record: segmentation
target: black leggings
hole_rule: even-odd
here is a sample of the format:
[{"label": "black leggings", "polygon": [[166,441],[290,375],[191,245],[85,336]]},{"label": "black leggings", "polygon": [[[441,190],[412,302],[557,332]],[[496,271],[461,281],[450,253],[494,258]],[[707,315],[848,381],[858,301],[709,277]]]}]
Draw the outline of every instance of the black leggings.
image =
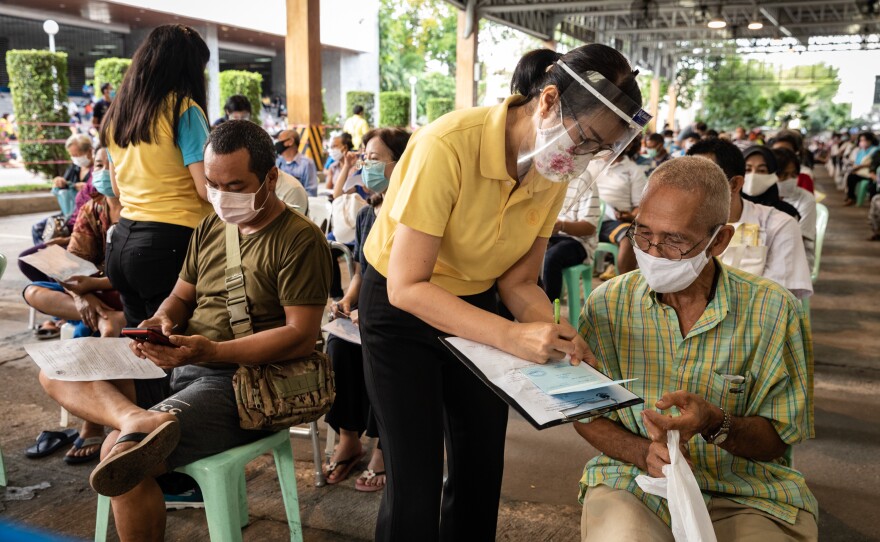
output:
[{"label": "black leggings", "polygon": [[127,325],[133,327],[153,315],[160,305],[170,294],[176,282],[184,261],[193,229],[183,226],[153,222],[135,222],[122,218],[113,229],[110,242],[107,246],[107,251],[105,271],[113,286],[121,295]]},{"label": "black leggings", "polygon": [[[490,541],[495,539],[503,466],[508,407],[439,342],[438,337],[445,334],[412,315],[394,307],[388,301],[385,278],[370,266],[364,276],[359,301],[364,353],[364,370],[368,394],[378,422],[387,474],[387,485],[383,494],[376,530],[376,541]],[[494,288],[462,300],[493,313],[498,311]],[[446,452],[448,478],[443,485],[444,443]]]},{"label": "black leggings", "polygon": [[332,362],[335,378],[336,395],[333,405],[325,417],[325,422],[339,434],[341,429],[357,432],[359,436],[365,432],[367,436],[373,438],[378,437],[378,428],[370,406],[365,384],[363,369],[362,347],[331,335],[328,340],[327,347],[327,352]]},{"label": "black leggings", "polygon": [[[861,181],[870,181],[871,179],[855,174],[850,174],[847,178],[847,199],[856,200],[856,188]],[[876,192],[876,184],[872,182],[869,184],[868,201]]]}]

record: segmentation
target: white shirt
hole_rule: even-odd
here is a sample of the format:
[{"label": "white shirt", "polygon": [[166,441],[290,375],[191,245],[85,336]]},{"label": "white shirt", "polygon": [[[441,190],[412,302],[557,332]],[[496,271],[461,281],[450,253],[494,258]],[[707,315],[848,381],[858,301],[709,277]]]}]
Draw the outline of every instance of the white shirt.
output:
[{"label": "white shirt", "polygon": [[[742,199],[743,209],[739,224],[759,224],[760,245],[767,247],[766,255],[761,276],[774,281],[788,289],[799,299],[809,297],[813,292],[810,269],[808,265],[800,228],[794,218],[778,210]],[[720,258],[726,265],[734,265],[730,246]]]},{"label": "white shirt", "polygon": [[569,183],[564,202],[557,219],[569,221],[586,221],[595,226],[597,230],[592,235],[580,237],[574,236],[562,231],[558,232],[557,235],[570,237],[579,241],[585,250],[586,254],[585,264],[589,264],[592,260],[592,255],[598,243],[598,225],[600,221],[600,201],[597,183],[591,181],[591,176],[585,174]]},{"label": "white shirt", "polygon": [[304,215],[308,212],[308,194],[302,184],[293,176],[279,169],[278,172],[278,178],[275,191],[278,198],[282,200],[287,206],[293,208]]},{"label": "white shirt", "polygon": [[777,184],[780,196],[783,201],[790,204],[797,210],[800,217],[799,223],[801,230],[809,266],[812,270],[815,254],[816,226],[816,201],[814,195],[808,191],[796,185],[797,179],[791,179]]},{"label": "white shirt", "polygon": [[[624,155],[619,162],[613,163],[600,175],[595,179],[600,198],[606,203],[606,217],[611,220],[616,220],[615,210],[628,212],[639,205],[645,187],[647,183],[647,177],[643,169],[628,157]],[[594,162],[597,166],[601,168],[601,162]]]}]

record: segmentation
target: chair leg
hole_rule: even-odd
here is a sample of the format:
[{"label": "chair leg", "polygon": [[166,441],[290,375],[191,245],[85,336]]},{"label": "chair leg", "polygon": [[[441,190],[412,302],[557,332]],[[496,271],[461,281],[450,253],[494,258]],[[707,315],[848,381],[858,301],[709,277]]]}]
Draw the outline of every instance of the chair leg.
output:
[{"label": "chair leg", "polygon": [[316,487],[322,487],[326,484],[326,480],[324,476],[322,467],[323,461],[320,448],[319,439],[320,438],[318,425],[316,421],[309,424],[309,429],[313,454],[313,460],[315,467],[315,483]]},{"label": "chair leg", "polygon": [[203,492],[210,539],[213,542],[242,542],[241,493],[244,483],[244,477],[243,470],[235,469],[235,472],[224,473],[213,472],[209,475],[196,477],[196,480]]},{"label": "chair leg", "polygon": [[0,486],[4,487],[7,486],[8,480],[7,482],[5,467],[2,454],[2,449],[0,449]]},{"label": "chair leg", "polygon": [[569,316],[569,320],[572,326],[576,327],[579,314],[578,308],[580,305],[580,296],[579,273],[573,272],[573,268],[563,269],[563,281],[565,285],[567,294],[567,303]]},{"label": "chair leg", "polygon": [[99,494],[97,503],[95,537],[95,542],[105,542],[107,538],[107,534],[110,511],[110,498]]},{"label": "chair leg", "polygon": [[295,467],[291,444],[287,440],[272,450],[276,464],[276,469],[283,498],[290,534],[290,542],[302,542],[303,538],[302,528],[299,510],[298,496],[296,484]]}]

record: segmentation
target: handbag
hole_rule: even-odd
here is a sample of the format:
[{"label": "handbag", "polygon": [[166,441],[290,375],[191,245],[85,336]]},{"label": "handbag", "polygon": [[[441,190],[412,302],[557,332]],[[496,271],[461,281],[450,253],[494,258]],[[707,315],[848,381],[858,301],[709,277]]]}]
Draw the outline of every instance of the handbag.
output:
[{"label": "handbag", "polygon": [[63,215],[55,215],[47,219],[41,236],[43,242],[46,243],[53,239],[61,237],[70,237],[70,231],[66,220]]},{"label": "handbag", "polygon": [[352,194],[345,194],[337,198],[332,201],[332,231],[336,240],[344,244],[352,244],[355,240],[355,233],[358,213],[368,203],[359,195],[354,193]]},{"label": "handbag", "polygon": [[[241,428],[248,430],[269,430],[278,431],[303,423],[313,422],[329,411],[335,398],[335,384],[331,361],[327,355],[318,350],[307,356],[264,365],[240,365],[233,377],[233,386]],[[252,322],[248,307],[245,286],[245,278],[242,270],[238,228],[232,224],[226,224],[226,246],[227,266],[226,270],[227,308],[233,333],[236,339],[253,334]]]}]

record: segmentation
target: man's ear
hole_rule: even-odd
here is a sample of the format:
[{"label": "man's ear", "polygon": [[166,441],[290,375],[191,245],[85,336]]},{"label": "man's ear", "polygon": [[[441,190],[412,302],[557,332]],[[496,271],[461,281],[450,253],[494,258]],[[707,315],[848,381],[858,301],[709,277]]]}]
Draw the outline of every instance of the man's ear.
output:
[{"label": "man's ear", "polygon": [[725,251],[733,236],[735,231],[734,227],[729,225],[723,225],[720,229],[714,240],[713,244],[710,248],[710,254],[716,257],[721,255]]},{"label": "man's ear", "polygon": [[273,166],[270,170],[266,178],[267,189],[274,193],[275,191],[278,179],[278,171],[279,171],[277,167]]},{"label": "man's ear", "polygon": [[729,179],[730,186],[732,195],[736,195],[740,193],[744,184],[744,176],[739,175],[735,175]]}]

